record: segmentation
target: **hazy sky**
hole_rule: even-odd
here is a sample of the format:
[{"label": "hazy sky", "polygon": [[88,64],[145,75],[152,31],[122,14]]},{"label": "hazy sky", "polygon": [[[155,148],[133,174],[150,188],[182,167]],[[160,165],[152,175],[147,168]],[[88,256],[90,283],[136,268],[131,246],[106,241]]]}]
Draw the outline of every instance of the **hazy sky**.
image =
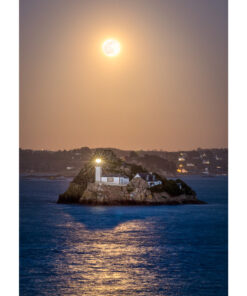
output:
[{"label": "hazy sky", "polygon": [[[115,147],[125,149],[157,149],[172,150],[220,147],[227,147],[227,0],[221,0],[94,0],[20,0],[20,146],[24,148],[57,150],[75,148],[83,146],[96,147]],[[102,53],[101,44],[109,37],[117,38],[122,47],[120,54],[114,58],[108,58]]]}]

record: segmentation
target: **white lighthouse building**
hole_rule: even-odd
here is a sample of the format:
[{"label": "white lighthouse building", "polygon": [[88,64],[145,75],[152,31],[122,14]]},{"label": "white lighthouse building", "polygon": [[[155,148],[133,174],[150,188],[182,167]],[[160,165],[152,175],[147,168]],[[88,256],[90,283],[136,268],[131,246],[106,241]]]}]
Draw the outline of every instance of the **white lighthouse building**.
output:
[{"label": "white lighthouse building", "polygon": [[95,169],[95,183],[101,183],[109,185],[114,185],[123,186],[128,184],[129,182],[129,177],[117,174],[107,174],[103,176],[102,177],[102,173],[101,158],[100,160],[99,158],[94,161],[96,162]]},{"label": "white lighthouse building", "polygon": [[96,159],[95,174],[95,182],[101,182],[102,170],[102,168],[100,164],[101,164],[101,159]]}]

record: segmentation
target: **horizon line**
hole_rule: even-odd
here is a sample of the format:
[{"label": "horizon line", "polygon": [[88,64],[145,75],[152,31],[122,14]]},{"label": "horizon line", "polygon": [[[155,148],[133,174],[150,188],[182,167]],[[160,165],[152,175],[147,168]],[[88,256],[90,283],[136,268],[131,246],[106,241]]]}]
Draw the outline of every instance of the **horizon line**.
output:
[{"label": "horizon line", "polygon": [[207,148],[199,147],[191,149],[172,150],[165,150],[161,148],[151,149],[126,149],[110,147],[96,147],[82,146],[77,148],[63,149],[43,149],[23,148],[19,147],[19,150],[23,150],[40,151],[46,151],[53,152],[66,151],[79,150],[85,148],[87,148],[91,150],[97,149],[116,150],[126,151],[126,152],[130,151],[134,151],[155,152],[184,152],[200,150],[223,150],[227,149],[228,151],[228,147],[217,147]]}]

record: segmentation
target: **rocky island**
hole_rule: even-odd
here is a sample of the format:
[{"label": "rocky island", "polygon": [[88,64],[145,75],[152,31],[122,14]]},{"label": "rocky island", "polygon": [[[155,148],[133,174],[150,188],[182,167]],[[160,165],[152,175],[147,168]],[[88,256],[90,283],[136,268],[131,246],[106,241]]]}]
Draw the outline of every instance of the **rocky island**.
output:
[{"label": "rocky island", "polygon": [[[91,205],[168,205],[191,204],[203,204],[204,202],[197,199],[196,194],[186,183],[179,179],[175,180],[169,180],[155,173],[151,173],[141,166],[127,163],[119,158],[110,150],[99,150],[92,155],[91,159],[83,168],[70,184],[68,189],[64,193],[59,195],[57,203],[73,203]],[[97,160],[98,164],[94,162]]]}]

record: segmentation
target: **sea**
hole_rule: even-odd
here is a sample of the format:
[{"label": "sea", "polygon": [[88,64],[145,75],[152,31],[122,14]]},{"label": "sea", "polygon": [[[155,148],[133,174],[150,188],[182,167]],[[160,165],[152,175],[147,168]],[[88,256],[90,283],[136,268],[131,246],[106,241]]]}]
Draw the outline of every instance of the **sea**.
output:
[{"label": "sea", "polygon": [[65,295],[76,296],[88,295],[93,296],[114,295],[133,296],[137,295],[154,296],[227,296],[228,284],[227,280],[228,274],[228,176],[205,177],[197,176],[188,176],[183,178],[197,193],[199,199],[208,202],[204,205],[156,206],[89,206],[62,204],[56,203],[59,194],[64,192],[69,184],[70,180],[66,179],[57,180],[20,178],[20,296],[33,296],[40,295],[49,296],[61,296]]}]

